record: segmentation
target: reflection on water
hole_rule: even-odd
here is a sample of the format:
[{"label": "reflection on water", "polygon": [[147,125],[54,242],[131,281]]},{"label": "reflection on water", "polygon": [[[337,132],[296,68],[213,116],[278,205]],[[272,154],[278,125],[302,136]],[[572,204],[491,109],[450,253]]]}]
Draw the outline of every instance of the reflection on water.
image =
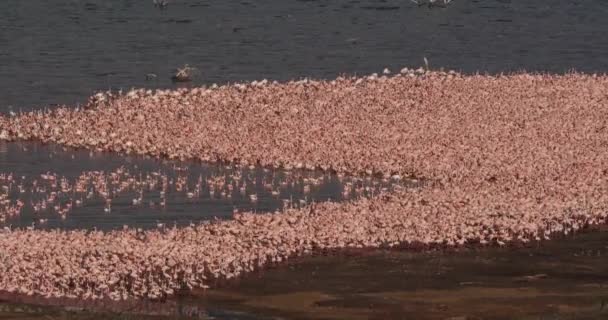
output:
[{"label": "reflection on water", "polygon": [[[403,67],[421,66],[426,55],[432,68],[442,67],[470,72],[502,72],[524,70],[563,72],[573,68],[590,72],[608,71],[608,38],[604,34],[608,27],[608,7],[603,0],[545,0],[523,1],[487,0],[479,1],[455,0],[445,9],[420,7],[408,0],[336,0],[296,1],[274,0],[255,1],[187,0],[172,1],[165,10],[156,9],[151,1],[121,1],[91,0],[85,1],[1,0],[0,8],[0,89],[0,112],[49,104],[84,102],[93,91],[137,87],[173,87],[170,78],[175,68],[188,64],[201,70],[194,84],[263,79],[280,80],[304,77],[333,78],[342,73],[368,74],[382,71],[385,66],[396,72]],[[146,80],[147,73],[157,75]]]},{"label": "reflection on water", "polygon": [[315,171],[297,171],[275,170],[258,167],[236,167],[229,165],[209,165],[191,162],[180,163],[78,150],[34,143],[0,143],[0,226],[51,228],[95,228],[105,230],[124,226],[149,228],[182,225],[202,220],[230,218],[235,211],[269,212],[289,207],[302,207],[312,202],[352,200],[362,196],[370,196],[383,191],[388,192],[408,184],[385,179],[349,177]]}]

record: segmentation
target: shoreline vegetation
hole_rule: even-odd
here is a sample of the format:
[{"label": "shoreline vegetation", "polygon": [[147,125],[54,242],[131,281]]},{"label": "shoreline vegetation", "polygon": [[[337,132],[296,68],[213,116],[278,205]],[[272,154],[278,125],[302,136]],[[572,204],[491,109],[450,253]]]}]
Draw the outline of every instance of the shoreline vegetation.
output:
[{"label": "shoreline vegetation", "polygon": [[96,94],[84,109],[64,107],[49,111],[36,111],[0,117],[0,140],[33,140],[76,147],[177,159],[194,159],[208,162],[227,161],[242,165],[255,164],[268,167],[319,169],[355,175],[377,175],[399,179],[412,176],[426,181],[423,188],[402,190],[344,203],[320,203],[272,214],[237,213],[231,221],[206,222],[182,228],[142,231],[129,229],[109,232],[80,231],[4,230],[0,233],[0,290],[11,293],[46,297],[125,300],[130,298],[163,299],[185,289],[206,288],[217,279],[227,279],[304,254],[344,248],[413,247],[453,247],[467,245],[503,245],[550,239],[553,234],[568,234],[589,226],[606,224],[608,212],[608,76],[573,73],[564,75],[518,74],[493,76],[404,69],[402,73],[339,78],[329,81],[304,80],[279,83],[262,80],[253,83],[171,90],[133,90],[123,95]]}]

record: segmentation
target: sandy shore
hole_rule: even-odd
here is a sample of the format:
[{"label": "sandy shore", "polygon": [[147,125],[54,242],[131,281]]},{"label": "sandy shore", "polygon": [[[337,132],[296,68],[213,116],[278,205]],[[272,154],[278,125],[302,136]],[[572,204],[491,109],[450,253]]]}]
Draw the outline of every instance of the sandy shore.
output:
[{"label": "sandy shore", "polygon": [[37,140],[73,146],[181,159],[224,160],[289,168],[295,167],[318,168],[356,174],[421,177],[430,182],[424,189],[405,190],[348,203],[326,203],[270,215],[239,214],[234,221],[204,224],[180,229],[147,231],[127,230],[107,233],[24,230],[6,230],[0,234],[0,290],[57,297],[159,298],[182,288],[206,286],[210,278],[230,278],[263,265],[314,250],[331,248],[423,245],[495,244],[548,238],[553,233],[568,233],[588,225],[605,223],[608,216],[608,77],[578,74],[556,75],[465,76],[444,73],[408,74],[388,77],[340,78],[333,81],[303,81],[278,84],[258,83],[172,91],[132,91],[122,96],[96,95],[85,109],[60,108],[51,112],[34,112],[0,118],[0,138],[7,140]]}]

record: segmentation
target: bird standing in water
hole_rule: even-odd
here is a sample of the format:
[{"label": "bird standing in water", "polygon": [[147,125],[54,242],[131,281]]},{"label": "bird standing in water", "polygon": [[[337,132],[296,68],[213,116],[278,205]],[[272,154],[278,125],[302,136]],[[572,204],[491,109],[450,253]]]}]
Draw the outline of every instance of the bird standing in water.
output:
[{"label": "bird standing in water", "polygon": [[169,1],[167,0],[153,0],[154,6],[159,8],[162,9],[166,8],[168,5]]}]

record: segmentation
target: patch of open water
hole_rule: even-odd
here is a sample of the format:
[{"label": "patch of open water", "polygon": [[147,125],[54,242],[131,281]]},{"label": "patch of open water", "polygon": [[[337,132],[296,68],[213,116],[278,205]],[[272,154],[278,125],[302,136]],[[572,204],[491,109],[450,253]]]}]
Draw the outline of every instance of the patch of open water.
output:
[{"label": "patch of open water", "polygon": [[[416,186],[412,183],[374,178],[359,178],[306,170],[280,170],[257,167],[236,167],[231,165],[211,164],[196,162],[173,162],[142,157],[98,152],[30,142],[14,143],[0,143],[0,227],[24,227],[73,229],[78,228],[105,230],[121,228],[125,226],[141,228],[172,227],[212,219],[230,219],[235,211],[270,212],[288,207],[301,207],[313,202],[351,200],[363,196],[371,196],[382,191],[391,192],[395,187]],[[2,209],[9,212],[5,218],[1,217]]]},{"label": "patch of open water", "polygon": [[[426,55],[432,68],[442,67],[470,72],[504,72],[521,70],[563,72],[573,69],[589,72],[608,72],[608,37],[603,36],[608,27],[608,8],[603,0],[543,0],[529,1],[487,0],[481,1],[455,0],[446,8],[420,7],[408,0],[338,0],[294,1],[276,0],[254,1],[194,0],[171,1],[165,10],[154,7],[152,1],[65,0],[61,1],[31,0],[2,0],[0,7],[0,113],[57,103],[82,104],[93,91],[137,87],[173,87],[170,78],[175,68],[188,64],[200,70],[195,85],[260,79],[281,80],[304,77],[334,78],[341,73],[369,74],[382,71],[385,66],[396,72],[403,67],[421,66]],[[157,75],[146,80],[147,73]]]}]

